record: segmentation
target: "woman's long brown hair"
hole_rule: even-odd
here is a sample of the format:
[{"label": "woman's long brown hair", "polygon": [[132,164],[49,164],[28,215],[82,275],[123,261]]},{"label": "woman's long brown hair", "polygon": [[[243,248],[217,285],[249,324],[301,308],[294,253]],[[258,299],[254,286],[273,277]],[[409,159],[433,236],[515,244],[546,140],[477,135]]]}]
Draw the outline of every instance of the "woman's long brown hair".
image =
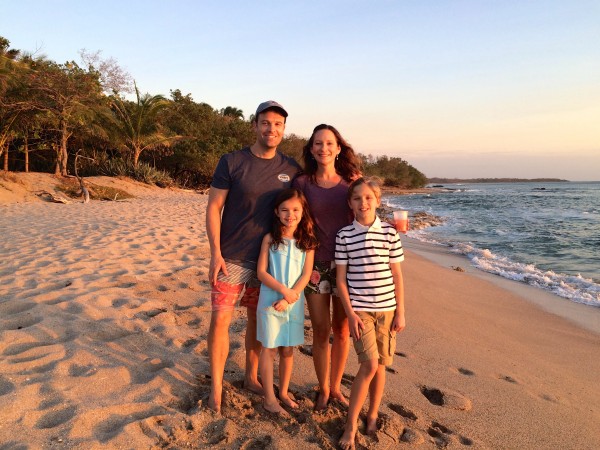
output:
[{"label": "woman's long brown hair", "polygon": [[351,182],[361,175],[361,162],[348,142],[343,138],[338,130],[333,125],[321,124],[314,128],[313,132],[303,150],[304,173],[308,175],[313,182],[317,169],[318,165],[311,152],[312,147],[314,142],[315,134],[319,131],[326,129],[333,133],[341,150],[335,162],[335,171],[347,182]]}]

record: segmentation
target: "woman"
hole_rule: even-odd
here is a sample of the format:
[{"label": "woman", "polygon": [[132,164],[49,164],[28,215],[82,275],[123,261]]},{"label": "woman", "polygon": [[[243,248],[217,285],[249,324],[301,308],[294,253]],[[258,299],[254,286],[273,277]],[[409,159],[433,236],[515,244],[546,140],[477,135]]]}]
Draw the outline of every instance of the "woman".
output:
[{"label": "woman", "polygon": [[[349,335],[348,322],[336,288],[334,255],[336,234],[338,230],[352,222],[353,217],[347,201],[347,191],[350,183],[361,176],[359,160],[352,148],[332,125],[321,124],[316,127],[303,150],[304,173],[294,180],[293,186],[301,190],[306,197],[315,222],[319,246],[316,251],[314,267],[309,284],[305,290],[306,298],[313,329],[313,360],[320,389],[314,410],[326,409],[329,399],[335,399],[348,406],[348,402],[341,392],[341,381],[349,350]],[[333,329],[333,342],[330,350],[328,339]]]}]

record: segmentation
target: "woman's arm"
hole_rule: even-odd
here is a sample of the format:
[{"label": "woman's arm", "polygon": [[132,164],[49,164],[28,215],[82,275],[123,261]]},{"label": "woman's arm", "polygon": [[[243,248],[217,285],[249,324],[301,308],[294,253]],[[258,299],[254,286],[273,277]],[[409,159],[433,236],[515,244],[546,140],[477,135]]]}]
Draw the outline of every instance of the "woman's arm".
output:
[{"label": "woman's arm", "polygon": [[336,264],[336,272],[338,296],[341,301],[348,318],[349,327],[351,334],[354,339],[359,339],[361,332],[364,328],[364,325],[362,321],[352,308],[346,276],[347,272],[347,265],[341,264]]}]

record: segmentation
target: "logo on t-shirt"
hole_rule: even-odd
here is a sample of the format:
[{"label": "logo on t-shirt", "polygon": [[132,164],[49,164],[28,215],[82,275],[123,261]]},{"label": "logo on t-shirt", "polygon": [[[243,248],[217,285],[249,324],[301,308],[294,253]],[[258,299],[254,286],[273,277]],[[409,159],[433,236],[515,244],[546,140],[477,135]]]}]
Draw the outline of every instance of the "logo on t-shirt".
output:
[{"label": "logo on t-shirt", "polygon": [[290,176],[286,174],[283,173],[278,175],[278,180],[285,183],[290,181]]}]

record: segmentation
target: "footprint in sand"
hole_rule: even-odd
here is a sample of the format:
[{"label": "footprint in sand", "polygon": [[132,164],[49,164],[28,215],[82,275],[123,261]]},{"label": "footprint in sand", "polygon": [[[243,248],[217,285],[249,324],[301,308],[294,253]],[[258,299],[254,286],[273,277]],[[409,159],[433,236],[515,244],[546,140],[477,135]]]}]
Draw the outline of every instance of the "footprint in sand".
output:
[{"label": "footprint in sand", "polygon": [[69,375],[73,377],[88,377],[93,375],[96,373],[96,369],[92,364],[85,365],[71,364],[68,370]]},{"label": "footprint in sand", "polygon": [[436,446],[440,448],[444,448],[456,441],[461,444],[465,446],[470,446],[474,444],[473,440],[467,437],[459,435],[455,435],[454,432],[443,425],[437,422],[433,421],[427,431],[427,432],[433,439]]},{"label": "footprint in sand", "polygon": [[266,435],[259,438],[249,440],[241,444],[239,448],[241,450],[254,450],[272,448],[273,439],[270,435]]},{"label": "footprint in sand", "polygon": [[8,301],[0,304],[0,317],[5,317],[16,314],[31,310],[37,306],[37,303],[29,302],[22,302]]},{"label": "footprint in sand", "polygon": [[438,389],[425,386],[421,386],[420,389],[421,393],[425,396],[430,403],[437,406],[442,406],[454,409],[467,411],[472,408],[471,400],[456,392],[448,391],[444,392]]},{"label": "footprint in sand", "polygon": [[468,376],[475,376],[475,372],[469,369],[461,367],[457,368],[451,368],[450,371],[463,375]]},{"label": "footprint in sand", "polygon": [[0,323],[0,330],[19,330],[30,327],[40,322],[44,319],[42,317],[34,316],[28,314],[21,317],[12,318],[5,320]]},{"label": "footprint in sand", "polygon": [[498,375],[499,380],[503,380],[513,384],[520,384],[519,381],[511,376],[507,375]]},{"label": "footprint in sand", "polygon": [[397,351],[398,352],[393,353],[397,356],[405,358],[408,358],[408,355],[407,354],[403,352]]},{"label": "footprint in sand", "polygon": [[415,421],[418,419],[418,416],[413,412],[405,408],[402,405],[391,403],[387,405],[390,409],[398,414],[403,417],[410,420]]},{"label": "footprint in sand", "polygon": [[76,412],[76,406],[70,406],[60,410],[48,412],[48,413],[43,415],[37,422],[35,425],[36,428],[43,429],[54,428],[67,422],[75,416]]},{"label": "footprint in sand", "polygon": [[397,374],[398,372],[398,370],[390,366],[388,366],[384,369],[388,372],[393,374]]},{"label": "footprint in sand", "polygon": [[0,396],[8,394],[14,391],[15,389],[15,385],[7,379],[4,377],[0,375]]},{"label": "footprint in sand", "polygon": [[131,384],[142,384],[147,383],[156,377],[161,370],[166,368],[170,368],[174,366],[174,362],[167,360],[164,361],[159,358],[155,358],[151,359],[149,358],[141,363],[135,363],[135,366],[130,367],[129,370],[131,377]]},{"label": "footprint in sand", "polygon": [[409,428],[405,428],[400,438],[401,441],[413,445],[419,445],[424,443],[425,439],[419,431]]}]

